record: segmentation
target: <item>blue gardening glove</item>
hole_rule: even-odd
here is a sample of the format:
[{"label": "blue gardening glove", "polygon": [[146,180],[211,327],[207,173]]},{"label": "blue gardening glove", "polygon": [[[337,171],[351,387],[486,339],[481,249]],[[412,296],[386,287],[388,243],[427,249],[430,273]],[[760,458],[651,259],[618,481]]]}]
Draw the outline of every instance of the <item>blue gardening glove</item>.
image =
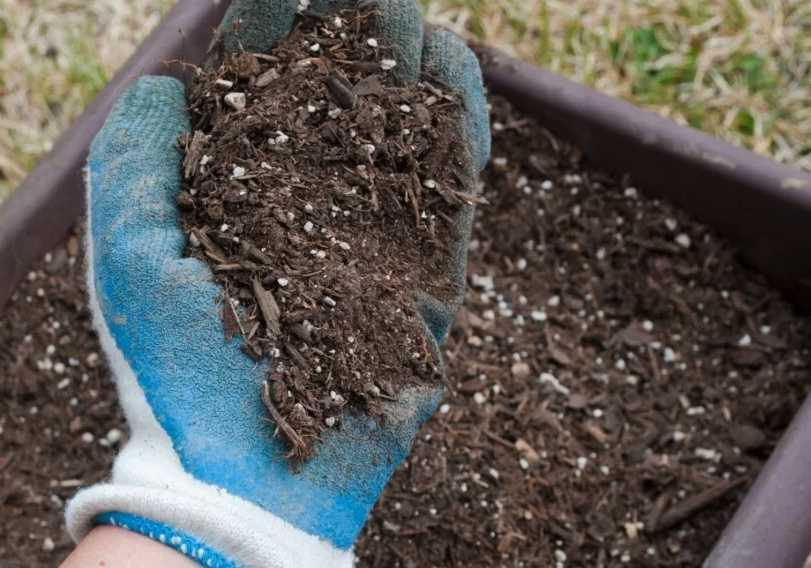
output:
[{"label": "blue gardening glove", "polygon": [[[133,436],[115,461],[111,482],[81,490],[68,506],[66,523],[77,542],[99,523],[120,526],[163,542],[205,566],[238,567],[353,566],[352,545],[394,469],[404,460],[419,428],[438,405],[442,388],[408,388],[387,408],[384,422],[362,415],[347,415],[342,429],[326,433],[316,457],[293,472],[283,458],[286,448],[276,439],[259,394],[268,372],[267,363],[256,365],[240,351],[240,338],[226,343],[218,304],[219,288],[205,264],[182,256],[185,243],[174,198],[181,186],[181,156],[177,139],[190,129],[183,84],[169,78],[143,77],[124,93],[91,146],[87,175],[89,214],[87,238],[89,295],[94,322],[111,367]],[[469,151],[465,171],[459,173],[472,189],[488,157],[490,145],[486,102],[477,60],[460,39],[445,31],[426,32],[414,0],[379,0],[378,39],[395,46],[400,80],[415,81],[422,70],[449,85],[466,103],[462,127]],[[265,51],[289,29],[301,0],[236,0],[222,25],[224,50]],[[424,297],[419,308],[434,341],[440,341],[456,308]],[[459,215],[460,239],[448,266],[462,293],[472,209]],[[333,12],[352,3],[314,1],[309,10]]]}]

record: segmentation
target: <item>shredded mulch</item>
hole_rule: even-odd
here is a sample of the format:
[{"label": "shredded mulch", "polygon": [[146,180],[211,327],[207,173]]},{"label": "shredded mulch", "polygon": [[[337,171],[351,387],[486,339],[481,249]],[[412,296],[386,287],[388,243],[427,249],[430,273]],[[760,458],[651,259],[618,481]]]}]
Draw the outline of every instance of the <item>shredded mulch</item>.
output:
[{"label": "shredded mulch", "polygon": [[[626,179],[615,179],[581,161],[578,151],[552,138],[541,126],[512,111],[504,102],[493,98],[493,159],[485,174],[485,196],[492,204],[480,207],[474,230],[465,305],[442,349],[454,390],[419,435],[410,458],[396,473],[356,545],[360,566],[369,567],[693,567],[701,565],[809,389],[808,325],[752,271],[738,263],[728,242],[667,204],[648,199]],[[72,549],[62,523],[63,504],[78,488],[106,477],[125,430],[85,305],[77,235],[50,253],[22,282],[2,316],[0,342],[0,565],[4,567],[54,566]]]},{"label": "shredded mulch", "polygon": [[375,12],[345,12],[322,19],[306,17],[266,55],[242,52],[228,57],[220,67],[200,74],[188,92],[194,132],[184,141],[186,184],[178,199],[189,240],[187,254],[209,263],[224,291],[221,301],[227,341],[238,335],[247,356],[259,361],[268,358],[272,365],[263,398],[294,463],[316,454],[316,441],[331,427],[340,427],[345,407],[381,416],[384,402],[395,400],[402,386],[443,380],[436,351],[427,340],[414,306],[420,292],[453,303],[457,294],[447,272],[456,235],[462,230],[456,221],[459,211],[477,199],[464,193],[459,102],[429,76],[413,87],[395,87],[389,78],[396,70],[395,54],[372,36]]}]

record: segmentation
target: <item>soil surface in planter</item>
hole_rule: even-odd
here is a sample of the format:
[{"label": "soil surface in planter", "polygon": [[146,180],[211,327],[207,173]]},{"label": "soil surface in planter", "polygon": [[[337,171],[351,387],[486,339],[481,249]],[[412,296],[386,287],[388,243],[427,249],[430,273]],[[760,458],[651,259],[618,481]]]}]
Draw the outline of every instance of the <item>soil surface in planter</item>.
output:
[{"label": "soil surface in planter", "polygon": [[223,286],[222,313],[228,341],[238,335],[246,355],[258,361],[269,357],[271,368],[264,400],[293,461],[312,458],[317,440],[331,427],[340,427],[344,407],[380,416],[384,402],[394,400],[403,385],[442,381],[437,350],[428,342],[414,305],[424,292],[445,302],[458,301],[457,291],[447,274],[459,228],[455,219],[463,206],[471,207],[474,198],[465,194],[460,126],[461,105],[432,79],[424,76],[417,85],[403,88],[390,85],[389,76],[397,73],[396,54],[372,36],[374,15],[345,12],[322,19],[304,18],[267,56],[242,53],[228,57],[220,67],[200,75],[188,92],[194,133],[185,141],[185,188],[178,198],[190,244],[187,253],[208,263]]},{"label": "soil surface in planter", "polygon": [[[443,348],[455,393],[448,393],[438,413],[421,432],[410,458],[396,473],[357,544],[360,565],[366,567],[695,567],[701,564],[808,390],[808,328],[757,274],[736,263],[731,247],[710,231],[664,204],[647,199],[626,180],[613,179],[581,162],[578,151],[553,139],[540,127],[493,98],[493,159],[485,174],[485,195],[492,205],[480,207],[475,225],[466,304]],[[125,428],[90,325],[80,270],[79,240],[75,236],[49,254],[18,288],[0,326],[0,566],[54,566],[72,549],[62,523],[63,504],[78,488],[106,477]]]}]

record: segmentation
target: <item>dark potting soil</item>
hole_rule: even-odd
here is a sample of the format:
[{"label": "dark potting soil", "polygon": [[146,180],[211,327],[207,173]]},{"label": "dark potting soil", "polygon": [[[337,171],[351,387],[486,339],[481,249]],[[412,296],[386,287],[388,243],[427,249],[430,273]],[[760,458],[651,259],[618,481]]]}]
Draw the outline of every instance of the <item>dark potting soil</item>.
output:
[{"label": "dark potting soil", "polygon": [[72,548],[71,540],[63,526],[64,503],[80,488],[108,478],[112,458],[126,437],[123,419],[98,341],[93,331],[85,290],[80,231],[45,256],[18,286],[0,319],[0,564],[3,568],[56,567]]},{"label": "dark potting soil", "polygon": [[798,318],[758,274],[739,265],[729,244],[668,204],[645,198],[629,179],[616,179],[582,163],[580,151],[556,140],[539,126],[494,98],[492,124],[494,152],[485,176],[484,196],[491,204],[479,208],[473,232],[466,302],[442,351],[455,389],[420,436],[414,452],[389,485],[358,548],[362,566],[614,567],[631,566],[695,568],[701,564],[809,389],[808,321]]},{"label": "dark potting soil", "polygon": [[437,354],[426,339],[413,303],[424,291],[444,301],[455,301],[456,292],[448,275],[460,208],[476,199],[463,193],[459,103],[437,82],[425,76],[417,86],[402,88],[389,85],[397,54],[373,38],[374,13],[348,12],[322,19],[304,18],[268,55],[238,54],[198,77],[189,94],[194,133],[185,142],[185,189],[178,198],[189,239],[188,254],[209,263],[223,289],[222,311],[227,337],[240,336],[245,354],[255,360],[270,359],[271,369],[263,399],[294,461],[313,457],[318,439],[331,427],[340,427],[344,406],[378,416],[404,385],[443,380]]},{"label": "dark potting soil", "polygon": [[[539,126],[493,98],[493,159],[485,174],[485,195],[492,205],[480,206],[474,231],[466,302],[443,349],[449,379],[455,388],[419,436],[409,459],[396,473],[356,545],[360,567],[605,567],[694,568],[702,563],[808,390],[808,333],[806,320],[797,318],[757,274],[738,264],[728,243],[668,205],[648,199],[626,180],[613,179],[581,162],[577,150],[555,140]],[[63,503],[80,487],[105,478],[125,427],[90,324],[80,266],[79,239],[75,235],[52,252],[22,281],[2,316],[0,342],[0,567],[56,566],[72,548],[62,523]]]}]

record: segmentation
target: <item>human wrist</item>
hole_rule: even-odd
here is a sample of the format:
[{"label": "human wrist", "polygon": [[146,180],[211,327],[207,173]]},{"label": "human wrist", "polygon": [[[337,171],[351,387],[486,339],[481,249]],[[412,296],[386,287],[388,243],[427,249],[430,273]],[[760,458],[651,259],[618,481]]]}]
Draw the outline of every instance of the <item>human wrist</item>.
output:
[{"label": "human wrist", "polygon": [[74,539],[79,542],[98,526],[114,526],[145,536],[172,548],[203,566],[214,568],[295,568],[311,566],[347,568],[353,565],[354,556],[351,550],[339,550],[326,541],[305,533],[279,518],[253,505],[213,487],[201,495],[199,490],[188,493],[173,487],[160,488],[124,485],[114,483],[95,485],[80,492],[69,504],[66,516],[68,529]]},{"label": "human wrist", "polygon": [[151,539],[117,527],[105,526],[94,529],[62,564],[60,568],[84,568],[88,566],[106,566],[110,568],[141,568],[145,566],[159,566],[163,568],[194,568],[199,565],[194,561]]}]

